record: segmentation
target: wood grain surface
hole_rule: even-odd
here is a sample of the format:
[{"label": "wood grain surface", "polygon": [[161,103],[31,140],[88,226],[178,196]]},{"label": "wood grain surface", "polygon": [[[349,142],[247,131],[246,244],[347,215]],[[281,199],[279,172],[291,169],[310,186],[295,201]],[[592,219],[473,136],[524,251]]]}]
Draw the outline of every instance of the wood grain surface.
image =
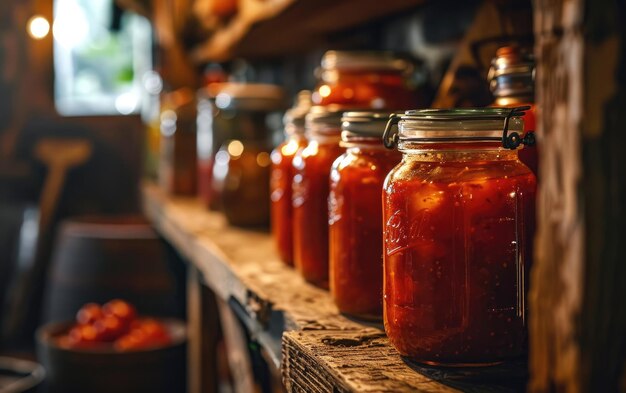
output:
[{"label": "wood grain surface", "polygon": [[402,358],[389,343],[381,324],[360,322],[345,317],[339,313],[328,292],[306,283],[297,272],[280,261],[269,233],[229,227],[221,214],[207,211],[199,201],[192,198],[170,197],[153,184],[149,183],[143,185],[144,209],[158,231],[200,272],[203,281],[222,301],[226,302],[247,328],[251,336],[269,352],[275,366],[280,367],[285,386],[289,392],[450,392],[456,391],[479,392],[517,392],[525,390],[526,376],[526,365],[524,361],[495,367],[481,368],[446,369],[414,364]]}]

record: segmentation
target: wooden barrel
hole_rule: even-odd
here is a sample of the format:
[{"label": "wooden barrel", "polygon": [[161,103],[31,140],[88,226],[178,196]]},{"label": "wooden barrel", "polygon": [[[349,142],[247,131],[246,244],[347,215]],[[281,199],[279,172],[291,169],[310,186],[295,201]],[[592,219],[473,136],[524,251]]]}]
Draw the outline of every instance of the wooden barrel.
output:
[{"label": "wooden barrel", "polygon": [[74,219],[62,223],[53,252],[52,262],[47,282],[44,300],[43,317],[44,321],[59,321],[72,320],[80,307],[89,302],[104,303],[115,298],[125,299],[135,305],[139,314],[168,317],[179,317],[184,315],[184,292],[180,287],[184,285],[183,274],[175,274],[175,268],[182,269],[182,265],[169,260],[164,244],[147,222],[141,217],[128,217],[109,217]]}]

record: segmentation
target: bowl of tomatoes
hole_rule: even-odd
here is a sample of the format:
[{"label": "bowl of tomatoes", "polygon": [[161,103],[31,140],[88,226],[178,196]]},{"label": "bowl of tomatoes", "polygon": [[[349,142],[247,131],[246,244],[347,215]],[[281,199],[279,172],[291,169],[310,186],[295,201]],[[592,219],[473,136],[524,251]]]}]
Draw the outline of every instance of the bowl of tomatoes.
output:
[{"label": "bowl of tomatoes", "polygon": [[46,385],[49,392],[162,392],[185,391],[186,339],[186,328],[184,323],[178,320],[146,317],[139,315],[133,305],[123,300],[115,299],[102,305],[94,303],[85,304],[77,313],[74,321],[47,324],[38,329],[36,336],[38,358],[47,371]]}]

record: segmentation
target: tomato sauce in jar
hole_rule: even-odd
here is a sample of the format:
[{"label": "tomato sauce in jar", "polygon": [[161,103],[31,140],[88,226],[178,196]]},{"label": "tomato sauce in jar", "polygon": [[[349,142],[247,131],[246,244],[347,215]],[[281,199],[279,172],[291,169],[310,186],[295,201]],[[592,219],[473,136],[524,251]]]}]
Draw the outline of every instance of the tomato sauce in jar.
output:
[{"label": "tomato sauce in jar", "polygon": [[411,87],[408,81],[408,75],[413,71],[413,65],[409,62],[396,56],[389,52],[361,51],[333,51],[325,52],[321,64],[320,79],[313,94],[313,101],[317,106],[338,105],[349,108],[391,109],[398,110],[419,107],[423,105],[416,90]]},{"label": "tomato sauce in jar", "polygon": [[341,120],[342,112],[333,107],[328,108],[313,106],[306,119],[306,134],[308,142],[305,148],[297,152],[293,160],[294,174],[292,186],[293,224],[294,254],[294,263],[297,269],[307,281],[324,288],[328,288],[329,267],[328,262],[328,212],[329,176],[332,164],[346,149],[340,146]]},{"label": "tomato sauce in jar", "polygon": [[[490,86],[495,98],[493,106],[498,107],[510,108],[524,106],[530,106],[523,116],[524,124],[524,133],[536,133],[536,106],[534,102],[534,77],[535,65],[533,56],[518,46],[514,45],[499,48],[493,61],[489,73]],[[519,158],[525,164],[538,176],[538,149],[536,145],[523,148],[519,152]]]},{"label": "tomato sauce in jar", "polygon": [[231,225],[250,227],[267,227],[270,220],[270,190],[272,138],[274,131],[270,118],[285,108],[284,90],[275,85],[246,83],[226,83],[217,85],[218,93],[213,101],[215,113],[213,121],[213,137],[226,136],[230,139],[223,142],[213,161],[210,202],[215,204],[223,211],[226,218]]},{"label": "tomato sauce in jar", "polygon": [[390,113],[370,112],[346,112],[343,118],[342,145],[347,148],[346,152],[336,160],[332,166],[329,203],[329,239],[330,289],[334,301],[342,313],[368,320],[379,320],[382,316],[382,274],[383,270],[382,245],[382,207],[381,203],[383,182],[390,170],[400,162],[401,156],[398,151],[385,149],[381,138]]},{"label": "tomato sauce in jar", "polygon": [[305,147],[307,142],[304,136],[304,119],[310,108],[311,104],[309,91],[301,91],[298,95],[296,105],[288,111],[284,117],[286,140],[276,147],[271,154],[272,165],[270,186],[271,200],[271,231],[279,254],[282,261],[289,265],[293,266],[293,234],[292,204],[293,158],[297,151]]},{"label": "tomato sauce in jar", "polygon": [[[392,344],[401,354],[419,362],[438,365],[485,365],[524,355],[527,343],[527,305],[528,275],[531,261],[535,216],[535,176],[519,159],[517,150],[504,149],[498,139],[502,137],[504,119],[510,111],[502,109],[441,110],[409,111],[399,119],[399,148],[403,155],[402,163],[392,170],[385,181],[383,202],[384,230],[384,316],[385,328]],[[512,116],[508,131],[522,132],[522,120]]]}]

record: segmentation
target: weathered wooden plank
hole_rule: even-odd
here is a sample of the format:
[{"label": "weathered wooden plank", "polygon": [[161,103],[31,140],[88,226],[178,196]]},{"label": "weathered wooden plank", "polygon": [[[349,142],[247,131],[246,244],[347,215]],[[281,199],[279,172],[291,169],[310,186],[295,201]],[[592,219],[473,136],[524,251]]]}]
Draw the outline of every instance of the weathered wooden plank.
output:
[{"label": "weathered wooden plank", "polygon": [[292,268],[288,267],[279,260],[270,236],[266,233],[236,228],[228,226],[222,215],[208,211],[199,202],[191,198],[168,197],[154,184],[145,184],[144,189],[144,209],[157,229],[188,259],[201,271],[206,282],[225,302],[234,297],[262,326],[272,310],[284,312],[287,329],[360,329],[361,325],[340,315],[328,292],[307,283]]},{"label": "weathered wooden plank", "polygon": [[385,334],[376,329],[365,329],[358,332],[350,331],[310,331],[290,332],[284,333],[283,350],[283,369],[284,383],[288,391],[351,392],[397,392],[404,391],[427,392],[453,392],[457,391],[417,373],[406,364],[389,344]]},{"label": "weathered wooden plank", "polygon": [[283,373],[285,386],[297,392],[300,386],[309,386],[312,380],[321,391],[327,391],[325,383],[316,381],[334,381],[336,391],[373,392],[384,391],[388,392],[405,391],[432,392],[447,392],[458,391],[487,393],[520,392],[525,391],[527,375],[526,362],[522,359],[490,367],[449,368],[428,366],[414,363],[400,357],[390,344],[386,336],[381,330],[373,328],[365,328],[359,331],[312,331],[288,332],[283,335]]},{"label": "weathered wooden plank", "polygon": [[626,156],[622,151],[626,138],[621,120],[626,109],[626,60],[624,19],[626,10],[623,1],[541,0],[535,2],[535,33],[538,64],[537,74],[538,132],[540,147],[540,178],[538,198],[538,232],[530,298],[531,316],[530,336],[531,342],[531,392],[626,391],[626,306],[626,266],[619,250],[626,236],[626,192],[624,188]]},{"label": "weathered wooden plank", "polygon": [[[265,233],[229,227],[221,215],[208,211],[198,202],[189,198],[168,197],[152,184],[145,184],[144,189],[144,209],[156,227],[200,272],[204,281],[242,320],[248,331],[270,354],[272,362],[281,366],[285,384],[289,392],[402,392],[407,391],[430,392],[446,392],[457,391],[434,379],[441,380],[464,391],[484,391],[501,392],[518,391],[525,383],[525,364],[504,368],[443,370],[405,363],[389,343],[380,324],[362,324],[340,315],[328,292],[308,284],[291,268],[286,266],[278,259],[270,236]],[[513,385],[500,383],[503,378],[512,380]]]}]

